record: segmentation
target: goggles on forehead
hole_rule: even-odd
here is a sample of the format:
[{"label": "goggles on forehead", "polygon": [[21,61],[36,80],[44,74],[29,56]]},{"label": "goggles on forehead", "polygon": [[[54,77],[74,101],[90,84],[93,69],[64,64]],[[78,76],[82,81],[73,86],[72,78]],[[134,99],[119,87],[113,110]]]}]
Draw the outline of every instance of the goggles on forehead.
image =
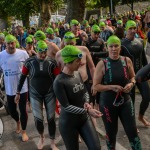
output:
[{"label": "goggles on forehead", "polygon": [[72,36],[66,36],[65,34],[64,39],[74,39],[76,37]]},{"label": "goggles on forehead", "polygon": [[39,48],[37,48],[35,49],[39,52],[47,51],[49,49],[47,48],[43,49]]},{"label": "goggles on forehead", "polygon": [[62,55],[62,57],[76,57],[81,59],[83,56],[83,55],[84,54],[80,53],[76,55],[68,55],[70,54],[66,55]]}]

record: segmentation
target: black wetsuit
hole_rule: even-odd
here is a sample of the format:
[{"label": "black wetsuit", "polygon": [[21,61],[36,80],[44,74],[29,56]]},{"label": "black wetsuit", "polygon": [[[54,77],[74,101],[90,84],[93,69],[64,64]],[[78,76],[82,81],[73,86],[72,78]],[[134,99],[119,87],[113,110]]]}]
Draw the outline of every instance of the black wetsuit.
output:
[{"label": "black wetsuit", "polygon": [[34,56],[28,59],[27,59],[23,67],[22,72],[17,90],[19,92],[21,89],[26,77],[29,73],[29,81],[30,85],[29,86],[30,100],[32,108],[32,110],[35,120],[35,124],[39,134],[42,134],[44,130],[43,119],[43,102],[45,105],[47,115],[48,125],[48,126],[50,138],[53,139],[55,138],[56,125],[55,124],[55,115],[56,99],[55,95],[53,91],[53,82],[55,77],[59,72],[58,67],[57,69],[56,61],[49,58],[48,58],[44,60],[40,60],[36,57],[38,56]]},{"label": "black wetsuit", "polygon": [[67,150],[79,150],[78,134],[79,135],[80,134],[82,138],[85,142],[89,150],[100,150],[100,144],[96,131],[92,122],[86,111],[83,106],[84,106],[84,103],[89,101],[89,95],[86,89],[79,73],[75,71],[73,76],[62,73],[56,77],[56,78],[53,85],[54,91],[61,105],[61,109],[59,121],[59,129],[64,142]]},{"label": "black wetsuit", "polygon": [[[122,40],[121,51],[121,55],[129,57],[132,60],[135,73],[139,70],[144,66],[147,65],[147,61],[144,49],[143,41],[140,39],[136,38],[135,37],[133,41],[130,41],[130,40],[126,38]],[[142,101],[140,105],[140,112],[138,112],[142,115],[144,115],[145,112],[149,105],[150,99],[150,90],[148,84],[148,82],[143,82],[141,83],[136,83],[137,86],[140,92],[142,97]],[[134,87],[131,92],[131,97],[134,105],[135,99],[135,87]]]},{"label": "black wetsuit", "polygon": [[[102,118],[105,126],[107,141],[106,139],[108,149],[111,150],[115,150],[116,139],[116,135],[118,130],[118,119],[119,117],[123,125],[125,131],[127,135],[130,142],[130,144],[133,150],[141,150],[141,146],[139,137],[138,137],[136,125],[135,120],[134,109],[133,104],[130,97],[130,94],[124,93],[123,92],[117,93],[111,90],[101,92],[100,100],[99,105],[100,103],[100,110],[103,114]],[[121,57],[117,60],[113,60],[108,57],[109,58],[107,58],[103,60],[105,67],[105,74],[103,78],[103,84],[106,85],[119,85],[123,87],[128,83],[129,83],[129,78],[126,60],[124,57]],[[138,146],[140,148],[135,148]]]},{"label": "black wetsuit", "polygon": [[[100,58],[106,58],[108,56],[108,52],[104,51],[104,46],[105,48],[104,41],[100,38],[97,40],[92,40],[92,39],[90,36],[88,39],[88,43],[87,41],[86,46],[89,50],[91,54],[91,56],[95,66],[97,65],[97,64],[100,60]],[[97,103],[98,103],[99,98],[100,94],[99,91],[96,95],[96,97],[94,96],[92,96],[91,89],[92,83],[91,81],[89,85],[89,82],[86,82],[87,89],[90,95],[91,101],[94,105],[95,103],[95,98]],[[88,78],[88,80],[92,80],[89,69],[87,66]]]},{"label": "black wetsuit", "polygon": [[145,66],[138,71],[135,78],[138,83],[140,83],[146,81],[150,79],[150,64],[149,64]]}]

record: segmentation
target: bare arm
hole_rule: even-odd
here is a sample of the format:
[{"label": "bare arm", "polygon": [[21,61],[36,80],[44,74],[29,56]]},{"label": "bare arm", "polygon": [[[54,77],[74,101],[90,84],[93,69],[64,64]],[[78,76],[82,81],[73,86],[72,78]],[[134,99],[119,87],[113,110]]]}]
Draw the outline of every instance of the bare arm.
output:
[{"label": "bare arm", "polygon": [[86,58],[88,67],[89,68],[92,79],[93,79],[95,70],[95,66],[92,59],[91,55],[87,47],[83,46],[83,49],[86,54]]}]

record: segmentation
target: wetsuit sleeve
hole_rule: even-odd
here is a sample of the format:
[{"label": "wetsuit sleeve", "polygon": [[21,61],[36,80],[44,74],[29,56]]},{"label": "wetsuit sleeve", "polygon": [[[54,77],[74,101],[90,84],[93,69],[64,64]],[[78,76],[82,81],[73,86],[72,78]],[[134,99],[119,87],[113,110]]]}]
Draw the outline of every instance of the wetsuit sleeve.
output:
[{"label": "wetsuit sleeve", "polygon": [[18,83],[17,90],[17,92],[20,92],[24,83],[25,80],[28,74],[29,70],[27,67],[27,63],[26,62],[24,66],[23,64],[22,72]]},{"label": "wetsuit sleeve", "polygon": [[82,114],[86,113],[86,110],[83,108],[82,108],[72,105],[69,104],[68,98],[66,94],[66,90],[65,92],[66,88],[65,89],[64,84],[60,81],[59,81],[56,79],[54,83],[53,87],[55,94],[59,101],[61,105],[64,109],[65,111],[70,113],[77,114]]},{"label": "wetsuit sleeve", "polygon": [[137,72],[135,79],[137,80],[135,81],[139,83],[145,81],[146,81],[150,79],[150,64],[149,64],[145,66]]},{"label": "wetsuit sleeve", "polygon": [[58,76],[56,75],[60,74],[60,68],[58,66],[56,61],[54,59],[53,62],[53,71],[52,71],[54,76]]},{"label": "wetsuit sleeve", "polygon": [[[145,50],[143,48],[142,55],[142,65],[144,66],[148,64],[147,58],[146,57]],[[143,47],[144,47],[144,46],[143,45]]]}]

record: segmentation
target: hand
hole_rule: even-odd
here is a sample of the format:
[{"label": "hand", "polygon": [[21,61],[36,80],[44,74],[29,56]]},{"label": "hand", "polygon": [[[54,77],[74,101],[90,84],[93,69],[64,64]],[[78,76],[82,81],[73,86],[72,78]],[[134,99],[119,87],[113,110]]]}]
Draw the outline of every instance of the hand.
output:
[{"label": "hand", "polygon": [[90,104],[86,102],[84,104],[84,109],[91,109],[92,108]]},{"label": "hand", "polygon": [[14,100],[16,104],[18,104],[20,99],[20,94],[16,94],[16,95]]},{"label": "hand", "polygon": [[124,94],[125,93],[129,93],[133,87],[133,83],[130,83],[126,84],[126,85],[123,89]]},{"label": "hand", "polygon": [[99,111],[95,109],[88,109],[88,111],[89,115],[90,115],[95,118],[98,118],[102,116],[103,114]]},{"label": "hand", "polygon": [[111,85],[111,90],[117,93],[122,91],[123,89],[123,87],[119,85]]}]

